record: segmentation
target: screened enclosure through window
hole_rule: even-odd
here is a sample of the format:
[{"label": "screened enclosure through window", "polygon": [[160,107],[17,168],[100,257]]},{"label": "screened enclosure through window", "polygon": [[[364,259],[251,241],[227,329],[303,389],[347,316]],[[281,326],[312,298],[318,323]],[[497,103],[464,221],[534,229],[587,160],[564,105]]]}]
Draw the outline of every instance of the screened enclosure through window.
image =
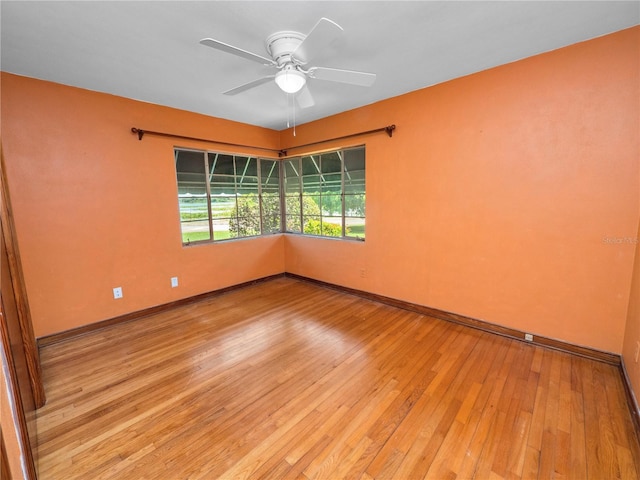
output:
[{"label": "screened enclosure through window", "polygon": [[289,159],[283,162],[284,181],[285,229],[288,232],[331,237],[347,237],[364,240],[365,236],[365,147],[358,147]]},{"label": "screened enclosure through window", "polygon": [[182,242],[186,244],[255,236],[280,232],[280,177],[278,161],[253,157],[183,149],[175,149],[175,157]]},{"label": "screened enclosure through window", "polygon": [[283,232],[338,238],[365,239],[365,146],[308,155],[283,160],[267,159],[240,155],[178,148],[174,149],[182,242],[188,244],[257,236]]}]

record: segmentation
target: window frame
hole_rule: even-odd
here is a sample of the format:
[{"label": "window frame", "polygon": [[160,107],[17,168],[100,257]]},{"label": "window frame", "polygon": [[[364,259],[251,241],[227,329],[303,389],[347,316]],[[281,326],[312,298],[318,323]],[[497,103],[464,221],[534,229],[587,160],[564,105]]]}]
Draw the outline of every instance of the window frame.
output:
[{"label": "window frame", "polygon": [[[283,158],[273,158],[186,147],[174,146],[174,165],[178,195],[178,213],[182,245],[187,246],[216,243],[277,234],[301,235],[310,237],[364,242],[366,235],[366,144],[352,146]],[[238,175],[236,158],[247,159],[247,167],[250,160],[256,160],[257,193],[260,234],[246,235],[216,239],[215,221],[212,205],[212,186],[213,178],[216,174],[211,168],[210,157],[215,156],[222,155],[231,157],[233,162],[233,186],[235,202],[235,216],[227,218],[230,224],[233,218],[239,223],[238,200],[240,196],[238,192]],[[178,163],[179,152],[189,152],[201,154],[205,184],[209,238],[200,240],[185,241],[183,214],[181,202]],[[330,190],[322,192],[326,185],[323,175],[335,176],[337,172],[331,171],[323,172],[322,157],[336,153],[340,161],[340,235],[322,234],[326,218],[337,218],[334,210],[325,216],[323,212],[322,197],[329,195]],[[277,189],[265,189],[272,194],[277,191],[278,199],[276,203],[278,207],[279,227],[265,231],[265,209],[263,191],[267,185],[264,184],[262,162],[273,162],[269,175],[277,167]],[[352,150],[362,150],[361,193],[347,192],[346,181],[348,174],[345,153]],[[317,171],[317,191],[305,195],[303,159],[310,159]],[[347,196],[362,195],[362,205],[355,208],[363,210],[361,215],[347,215]],[[287,205],[290,199],[297,204],[299,231],[289,229],[289,215]],[[318,197],[319,203],[314,201],[320,210],[317,215],[305,215],[304,197]],[[362,219],[364,227],[362,236],[348,234],[348,219]],[[319,223],[320,234],[305,232],[305,221],[316,216]],[[297,191],[292,193],[288,189],[287,178],[297,178]],[[287,165],[291,165],[295,175],[287,177]],[[326,224],[338,225],[334,221]],[[314,157],[318,157],[319,162],[315,162]],[[218,174],[223,177],[229,174]],[[338,196],[332,192],[331,196]]]},{"label": "window frame", "polygon": [[[282,176],[281,171],[282,167],[280,159],[243,154],[174,146],[174,166],[178,203],[178,213],[182,246],[189,246],[216,243],[277,234],[282,233],[282,217],[281,186]],[[212,209],[212,180],[215,174],[211,169],[210,155],[218,155],[231,156],[233,163],[233,184],[235,203],[235,220],[239,223],[238,202],[239,197],[238,190],[238,177],[243,175],[238,175],[236,158],[246,159],[248,164],[250,160],[255,160],[256,165],[258,212],[260,233],[253,235],[246,235],[215,239],[214,217]],[[178,163],[179,152],[190,152],[202,154],[203,172],[205,177],[207,212],[207,216],[209,232],[209,239],[185,241],[183,226]],[[263,193],[262,162],[273,162],[277,171],[278,186],[277,190],[279,199],[278,204],[279,227],[278,231],[265,231],[265,225],[263,199]],[[228,217],[231,223],[232,217]]]},{"label": "window frame", "polygon": [[[366,235],[366,144],[352,146],[306,154],[282,159],[281,175],[283,176],[281,183],[282,197],[281,216],[284,234],[308,236],[312,237],[365,242]],[[340,220],[341,232],[340,236],[309,233],[305,233],[304,197],[317,196],[320,200],[320,211],[319,215],[321,232],[325,217],[330,217],[330,215],[323,215],[322,206],[323,188],[323,175],[334,175],[335,172],[322,172],[322,155],[329,155],[335,153],[340,157],[340,187],[341,209]],[[345,181],[347,172],[345,164],[345,152],[351,150],[362,150],[364,163],[363,169],[362,188],[363,201],[365,205],[363,216],[347,216],[346,196],[352,194],[346,192]],[[305,175],[303,162],[304,158],[311,158],[316,168],[319,179],[318,184],[318,193],[305,195],[304,179]],[[290,216],[287,210],[287,199],[298,196],[299,217],[296,221],[300,226],[299,231],[288,229],[288,221]],[[361,237],[348,234],[347,218],[362,218],[365,222],[365,234]],[[297,178],[298,190],[296,194],[288,193],[287,178],[287,166],[284,162],[290,162],[291,170],[297,174],[290,178]],[[319,156],[319,163],[315,163],[313,156]]]}]

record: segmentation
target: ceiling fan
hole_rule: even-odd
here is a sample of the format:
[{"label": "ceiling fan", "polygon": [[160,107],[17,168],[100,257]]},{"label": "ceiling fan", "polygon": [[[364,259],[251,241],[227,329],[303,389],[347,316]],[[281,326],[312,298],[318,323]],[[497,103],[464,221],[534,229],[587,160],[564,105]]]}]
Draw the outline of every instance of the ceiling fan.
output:
[{"label": "ceiling fan", "polygon": [[235,95],[273,80],[285,93],[296,94],[296,99],[300,107],[305,108],[313,106],[314,102],[306,84],[309,78],[361,86],[371,86],[376,78],[376,74],[356,71],[316,66],[307,67],[310,61],[342,35],[343,29],[336,23],[326,18],[321,18],[307,35],[293,31],[282,31],[274,33],[267,38],[265,42],[266,49],[271,58],[256,54],[211,38],[201,39],[201,44],[277,69],[277,73],[257,79],[224,92],[225,95]]}]

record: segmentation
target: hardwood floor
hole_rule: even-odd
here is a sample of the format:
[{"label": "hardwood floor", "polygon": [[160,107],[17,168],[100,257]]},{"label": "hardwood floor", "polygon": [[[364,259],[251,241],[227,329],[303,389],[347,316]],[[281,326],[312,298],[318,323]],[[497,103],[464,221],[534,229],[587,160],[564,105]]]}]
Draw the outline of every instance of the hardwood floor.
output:
[{"label": "hardwood floor", "polygon": [[398,309],[289,278],[279,278],[204,301],[42,348],[41,357],[48,402],[38,413],[40,479],[157,479],[276,478],[513,479],[518,478],[637,479],[640,472],[640,446],[633,430],[618,369],[610,365],[546,349]]}]

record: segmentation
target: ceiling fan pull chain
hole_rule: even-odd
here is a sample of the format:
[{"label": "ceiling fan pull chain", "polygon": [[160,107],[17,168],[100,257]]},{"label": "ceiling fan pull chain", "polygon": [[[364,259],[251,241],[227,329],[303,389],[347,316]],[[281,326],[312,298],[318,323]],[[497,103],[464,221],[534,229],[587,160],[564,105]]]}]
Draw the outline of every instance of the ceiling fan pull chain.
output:
[{"label": "ceiling fan pull chain", "polygon": [[295,95],[293,94],[287,93],[287,113],[288,123],[287,127],[289,128],[293,127],[295,131],[296,122],[295,111]]}]

